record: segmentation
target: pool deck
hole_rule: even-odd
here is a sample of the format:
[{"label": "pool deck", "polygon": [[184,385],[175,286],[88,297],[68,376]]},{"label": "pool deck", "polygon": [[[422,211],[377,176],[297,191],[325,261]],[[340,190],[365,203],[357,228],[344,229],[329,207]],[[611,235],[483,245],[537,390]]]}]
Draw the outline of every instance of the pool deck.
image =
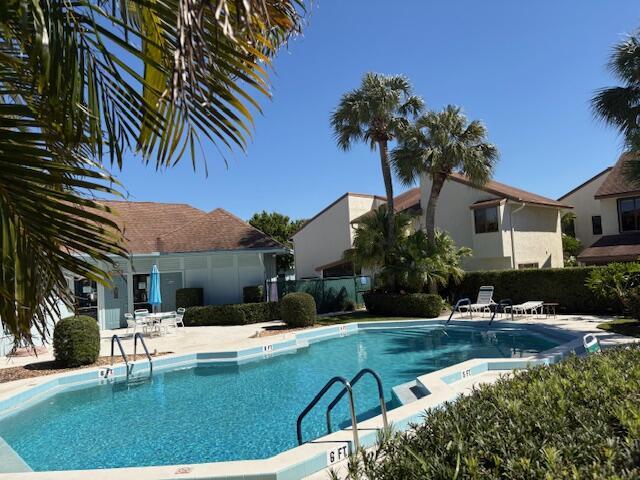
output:
[{"label": "pool deck", "polygon": [[[604,348],[638,340],[597,330],[597,326],[608,318],[589,316],[559,316],[555,318],[517,318],[515,323],[573,340],[534,357],[511,359],[473,359],[417,378],[416,382],[430,393],[426,396],[389,411],[389,420],[397,428],[405,429],[413,422],[419,421],[423,412],[468,392],[478,383],[492,383],[504,374],[532,365],[556,361],[582,345],[580,337],[586,333],[597,333]],[[175,478],[180,479],[212,478],[255,479],[277,479],[326,478],[330,454],[353,448],[350,428],[330,434],[265,460],[257,460],[177,466],[143,467],[118,469],[118,478],[131,479]],[[278,325],[279,321],[245,326],[217,327],[191,327],[179,330],[176,334],[148,339],[147,344],[151,351],[166,352],[193,357],[192,361],[211,361],[212,356],[194,354],[208,352],[225,352],[224,358],[231,360],[227,353],[245,350],[244,355],[259,355],[245,349],[260,350],[262,346],[270,345],[275,353],[278,349],[295,348],[296,343],[312,337],[322,337],[324,333],[305,330],[251,339],[263,326]],[[19,473],[0,474],[0,480],[21,478],[30,479],[112,478],[113,470],[97,470],[77,472],[32,472]],[[77,371],[22,380],[0,384],[0,402],[20,393],[39,387],[53,379],[64,379],[81,371]],[[358,423],[361,444],[366,448],[373,445],[376,430],[381,428],[381,416]],[[100,355],[109,355],[109,337],[114,332],[104,331]],[[33,362],[34,358],[23,357],[8,363],[2,362],[1,368]],[[390,322],[356,322],[364,328],[375,328],[377,323],[383,328],[388,328]],[[126,352],[132,352],[133,344],[131,339],[124,339]],[[415,323],[415,321],[393,321],[394,327]],[[325,331],[332,330],[335,336],[338,327],[319,327]],[[340,468],[345,462],[332,462],[332,468]],[[159,369],[172,358],[159,361]],[[503,320],[497,320],[492,326],[499,328]],[[459,324],[474,324],[466,319]],[[504,321],[506,327],[515,324]],[[46,360],[46,355],[40,355],[39,359]],[[123,364],[115,370],[124,370]]]}]

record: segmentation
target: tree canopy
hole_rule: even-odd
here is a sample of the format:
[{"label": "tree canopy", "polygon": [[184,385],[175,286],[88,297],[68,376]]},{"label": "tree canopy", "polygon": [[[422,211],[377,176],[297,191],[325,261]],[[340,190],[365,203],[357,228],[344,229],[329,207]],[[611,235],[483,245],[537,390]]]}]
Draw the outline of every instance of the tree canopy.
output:
[{"label": "tree canopy", "polygon": [[0,265],[0,322],[16,339],[30,341],[32,324],[44,332],[47,317],[56,313],[57,297],[70,302],[64,271],[107,284],[114,257],[126,255],[121,235],[109,209],[94,200],[97,195],[117,195],[122,189],[107,168],[121,166],[128,152],[159,168],[170,167],[187,154],[195,166],[203,142],[215,146],[223,157],[230,151],[245,148],[252,129],[252,112],[260,110],[258,99],[269,95],[268,70],[271,58],[289,37],[300,30],[305,0],[217,0],[190,2],[179,0],[128,0],[29,1],[7,0],[0,4],[0,242],[2,258]]}]

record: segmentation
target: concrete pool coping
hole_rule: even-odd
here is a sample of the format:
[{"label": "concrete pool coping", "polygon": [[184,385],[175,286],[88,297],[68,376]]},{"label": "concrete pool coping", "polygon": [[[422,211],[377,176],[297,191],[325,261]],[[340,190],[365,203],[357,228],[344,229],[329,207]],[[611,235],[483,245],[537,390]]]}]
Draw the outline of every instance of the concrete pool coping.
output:
[{"label": "concrete pool coping", "polygon": [[[169,478],[192,479],[269,479],[278,480],[299,479],[324,469],[343,460],[353,447],[351,427],[314,440],[266,459],[220,462],[186,465],[154,466],[72,471],[34,472],[27,471],[0,473],[0,479],[89,479],[126,478],[146,479]],[[507,321],[502,319],[491,327],[496,330],[523,329],[552,338],[563,344],[539,354],[524,358],[473,359],[415,378],[429,394],[389,411],[388,416],[396,429],[406,429],[410,424],[419,422],[424,411],[455,399],[460,394],[454,387],[457,382],[491,371],[510,371],[529,367],[533,365],[554,363],[572,352],[580,353],[582,346],[581,335],[595,331],[590,325],[584,330],[567,329],[537,322]],[[240,364],[270,356],[294,352],[316,341],[347,335],[361,330],[435,326],[442,325],[443,319],[419,320],[408,319],[382,322],[358,322],[323,327],[291,333],[291,337],[260,345],[237,350],[169,355],[154,359],[154,371],[217,364]],[[16,413],[20,410],[59,392],[112,381],[99,378],[105,367],[29,379],[18,388],[0,395],[0,418]],[[382,428],[382,418],[378,416],[358,423],[361,446],[366,447],[374,444],[378,429]],[[450,322],[452,326],[478,328],[486,327],[489,322],[480,320],[457,320]],[[146,360],[133,362],[133,374],[147,371]],[[124,378],[126,372],[124,364],[114,365],[115,379]],[[617,343],[626,341],[627,337],[601,332],[600,337],[609,337]],[[0,441],[0,458],[10,458],[12,449],[9,453]],[[19,456],[11,465],[19,465],[21,461]]]}]

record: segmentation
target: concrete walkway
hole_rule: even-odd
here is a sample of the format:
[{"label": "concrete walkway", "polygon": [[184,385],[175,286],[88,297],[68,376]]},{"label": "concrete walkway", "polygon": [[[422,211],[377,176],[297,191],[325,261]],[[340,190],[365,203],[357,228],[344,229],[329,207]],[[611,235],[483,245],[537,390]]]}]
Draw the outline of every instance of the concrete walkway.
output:
[{"label": "concrete walkway", "polygon": [[[255,338],[255,334],[266,327],[282,325],[282,322],[276,321],[248,325],[232,326],[189,327],[179,328],[174,332],[164,336],[145,336],[145,341],[150,351],[181,353],[205,352],[231,350],[265,344],[284,339],[291,335],[286,333],[263,337]],[[548,325],[562,330],[574,332],[592,332],[607,333],[597,329],[597,325],[614,318],[583,315],[559,315],[552,318],[539,317],[515,318],[519,323]],[[122,337],[123,345],[127,354],[133,353],[133,341],[131,336],[125,336],[126,329],[106,330],[101,332],[101,347],[100,356],[110,356],[110,338],[115,333]],[[4,358],[0,359],[0,368],[19,366],[39,361],[53,360],[53,352],[52,347],[48,345],[46,353],[35,356]],[[494,325],[499,326],[500,319],[496,319]],[[467,319],[456,315],[455,319]],[[446,321],[446,315],[439,318]],[[504,320],[510,320],[509,316]]]}]

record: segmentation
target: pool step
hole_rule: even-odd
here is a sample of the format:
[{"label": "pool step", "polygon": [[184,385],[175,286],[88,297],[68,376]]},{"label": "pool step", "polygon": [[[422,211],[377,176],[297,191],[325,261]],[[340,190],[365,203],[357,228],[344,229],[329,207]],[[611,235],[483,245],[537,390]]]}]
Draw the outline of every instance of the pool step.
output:
[{"label": "pool step", "polygon": [[33,471],[21,457],[13,450],[9,444],[0,437],[0,473],[8,473],[29,472]]}]

